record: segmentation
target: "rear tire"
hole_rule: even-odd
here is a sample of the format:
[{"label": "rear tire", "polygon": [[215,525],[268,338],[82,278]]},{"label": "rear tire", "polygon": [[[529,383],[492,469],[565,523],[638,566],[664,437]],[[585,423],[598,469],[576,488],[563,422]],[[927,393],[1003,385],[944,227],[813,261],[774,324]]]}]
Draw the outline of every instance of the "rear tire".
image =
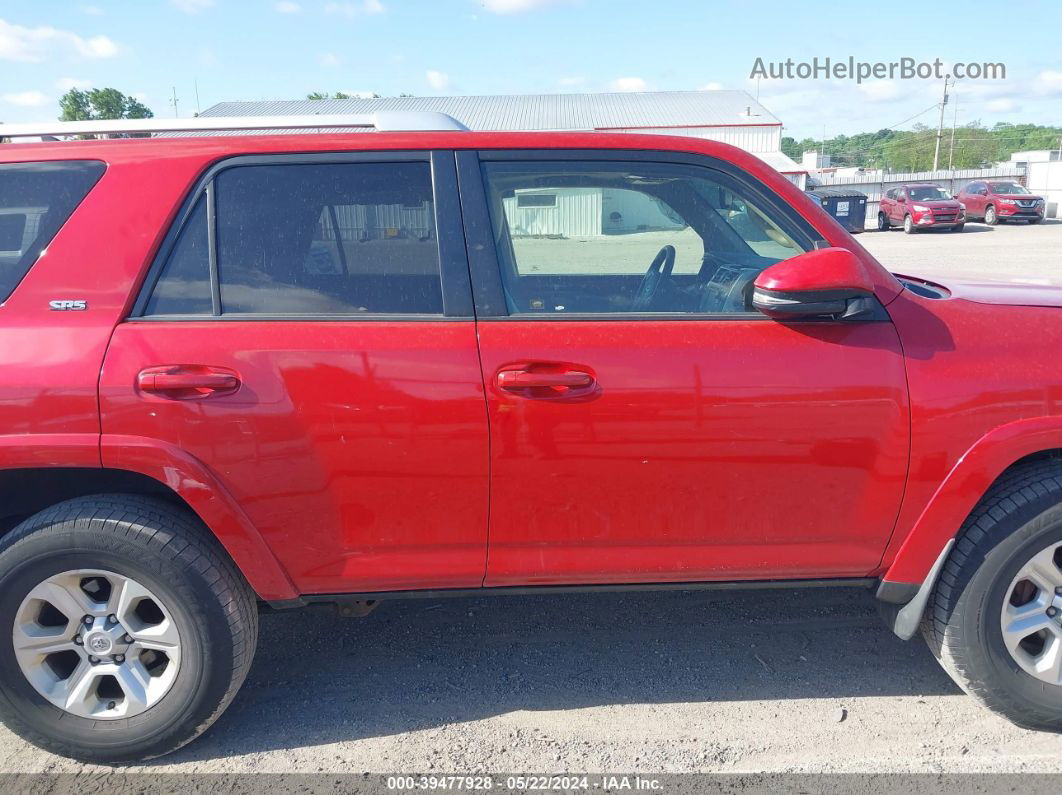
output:
[{"label": "rear tire", "polygon": [[[1062,614],[1057,606],[1062,598],[1062,461],[1041,460],[1014,467],[994,484],[964,523],[928,605],[921,629],[932,652],[960,687],[988,707],[1023,728],[1062,731]],[[1046,575],[1021,579],[1033,564]],[[1047,667],[1037,674],[1037,665]]]},{"label": "rear tire", "polygon": [[877,221],[877,227],[878,231],[890,231],[891,225],[886,214],[879,211]]},{"label": "rear tire", "polygon": [[[85,761],[110,764],[144,760],[174,751],[206,730],[228,706],[249,671],[257,638],[257,608],[254,594],[212,536],[192,514],[163,501],[134,495],[100,495],[69,500],[51,507],[26,520],[0,540],[0,717],[14,733],[46,750]],[[152,621],[162,622],[178,636],[173,657],[179,662],[163,693],[150,690],[159,665],[150,650]],[[32,641],[41,632],[76,647],[47,655],[35,653]],[[159,604],[142,609],[149,598],[119,606],[118,590],[128,587],[122,583],[133,583],[131,594],[148,593]],[[66,708],[53,694],[59,688],[70,696]],[[56,662],[62,654],[70,661],[67,675]],[[86,608],[85,622],[66,617]],[[103,659],[91,656],[91,650],[113,652]],[[76,680],[92,683],[78,689]]]}]

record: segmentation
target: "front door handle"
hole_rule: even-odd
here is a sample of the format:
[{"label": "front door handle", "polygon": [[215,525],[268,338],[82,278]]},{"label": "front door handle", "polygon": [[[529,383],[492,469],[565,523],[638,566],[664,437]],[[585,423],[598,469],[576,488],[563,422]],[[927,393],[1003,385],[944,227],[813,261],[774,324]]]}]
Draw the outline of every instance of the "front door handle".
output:
[{"label": "front door handle", "polygon": [[513,367],[500,370],[496,375],[495,382],[499,389],[526,397],[539,398],[553,398],[583,395],[593,391],[596,382],[593,374],[585,370],[557,365],[541,366]]},{"label": "front door handle", "polygon": [[234,393],[241,385],[239,377],[235,372],[221,368],[196,365],[167,365],[146,368],[137,375],[137,386],[140,391],[174,399],[197,399]]}]

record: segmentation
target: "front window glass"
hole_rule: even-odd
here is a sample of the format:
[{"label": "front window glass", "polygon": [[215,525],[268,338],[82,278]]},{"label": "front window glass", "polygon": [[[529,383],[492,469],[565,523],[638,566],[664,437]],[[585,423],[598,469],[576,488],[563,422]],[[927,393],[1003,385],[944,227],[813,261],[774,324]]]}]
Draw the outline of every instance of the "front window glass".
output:
[{"label": "front window glass", "polygon": [[659,164],[567,163],[487,163],[484,172],[508,309],[513,314],[627,313],[632,312],[708,313],[753,311],[750,302],[752,280],[766,266],[810,250],[811,242],[774,208],[732,179],[704,168]]},{"label": "front window glass", "polygon": [[1028,189],[1021,185],[1015,182],[994,182],[989,184],[990,192],[994,194],[1008,195],[1009,194],[1016,194],[1025,195],[1031,193]]},{"label": "front window glass", "polygon": [[952,198],[950,194],[942,188],[935,186],[916,186],[908,189],[908,198],[913,201],[932,201],[947,200]]}]

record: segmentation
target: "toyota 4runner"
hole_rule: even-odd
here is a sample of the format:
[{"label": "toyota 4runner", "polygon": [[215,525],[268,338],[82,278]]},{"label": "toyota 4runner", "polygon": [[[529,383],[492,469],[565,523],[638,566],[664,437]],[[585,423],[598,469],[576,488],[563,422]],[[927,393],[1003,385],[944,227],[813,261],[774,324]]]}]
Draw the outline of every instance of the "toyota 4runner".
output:
[{"label": "toyota 4runner", "polygon": [[285,124],[319,131],[211,136],[203,131],[254,127],[241,119],[51,125],[44,134],[197,130],[195,135],[0,145],[0,717],[23,738],[60,754],[112,764],[171,752],[203,732],[230,703],[252,663],[260,611],[329,602],[350,616],[391,598],[625,587],[846,586],[874,589],[887,623],[904,639],[920,633],[955,681],[983,704],[1025,727],[1059,730],[1062,714],[1062,290],[1019,284],[940,283],[889,272],[814,202],[754,156],[720,143],[690,138],[591,133],[476,133],[442,117],[374,121],[376,132],[327,132],[360,121],[319,116]]}]

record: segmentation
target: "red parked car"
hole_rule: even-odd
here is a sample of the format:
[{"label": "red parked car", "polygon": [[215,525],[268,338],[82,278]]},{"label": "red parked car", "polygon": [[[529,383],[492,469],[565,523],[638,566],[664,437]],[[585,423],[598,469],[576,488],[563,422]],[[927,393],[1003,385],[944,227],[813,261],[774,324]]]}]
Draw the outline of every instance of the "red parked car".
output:
[{"label": "red parked car", "polygon": [[1033,194],[1021,184],[1011,180],[980,180],[971,182],[964,186],[956,198],[965,206],[968,218],[982,220],[989,225],[995,225],[1002,221],[1021,220],[1033,225],[1040,222],[1044,219],[1045,203],[1043,198]]},{"label": "red parked car", "polygon": [[[873,587],[887,622],[904,639],[920,631],[955,681],[986,705],[1027,728],[1062,729],[1062,289],[1031,285],[944,283],[890,273],[808,197],[755,156],[712,140],[623,134],[463,132],[449,117],[376,117],[377,132],[81,140],[0,146],[0,506],[0,717],[19,735],[54,752],[110,764],[165,754],[201,734],[234,698],[254,655],[260,606],[283,610],[326,602],[353,616],[389,598],[628,587]],[[175,129],[150,120],[29,127],[48,134]],[[170,123],[184,130],[262,126],[263,120],[203,119]],[[357,118],[288,118],[291,127],[353,126]]]},{"label": "red parked car", "polygon": [[906,234],[912,234],[929,228],[945,228],[955,232],[963,231],[966,218],[966,211],[962,204],[941,187],[934,184],[909,184],[887,190],[880,200],[878,218],[878,231],[886,231],[895,226],[901,226]]}]

